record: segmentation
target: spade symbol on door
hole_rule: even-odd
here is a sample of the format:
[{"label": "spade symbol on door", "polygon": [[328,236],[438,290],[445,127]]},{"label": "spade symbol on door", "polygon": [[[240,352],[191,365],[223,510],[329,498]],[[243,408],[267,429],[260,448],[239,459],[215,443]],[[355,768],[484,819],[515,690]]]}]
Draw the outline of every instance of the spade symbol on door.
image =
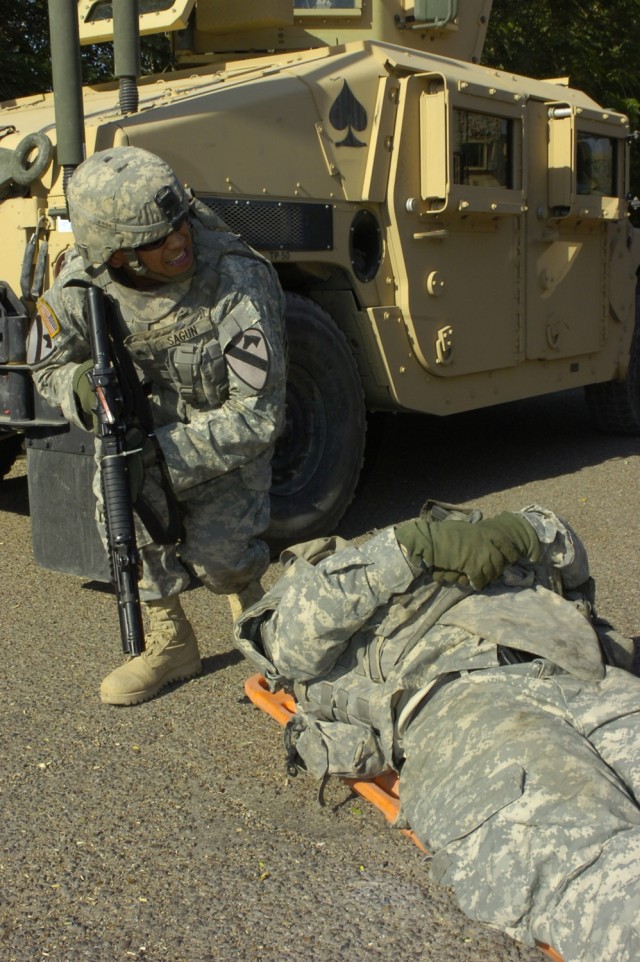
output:
[{"label": "spade symbol on door", "polygon": [[354,135],[353,130],[361,131],[367,128],[367,114],[365,109],[356,98],[349,87],[348,83],[344,80],[342,90],[334,102],[329,113],[329,119],[334,128],[338,130],[349,130],[346,136],[341,142],[336,142],[336,146],[363,147],[367,145],[362,142]]}]

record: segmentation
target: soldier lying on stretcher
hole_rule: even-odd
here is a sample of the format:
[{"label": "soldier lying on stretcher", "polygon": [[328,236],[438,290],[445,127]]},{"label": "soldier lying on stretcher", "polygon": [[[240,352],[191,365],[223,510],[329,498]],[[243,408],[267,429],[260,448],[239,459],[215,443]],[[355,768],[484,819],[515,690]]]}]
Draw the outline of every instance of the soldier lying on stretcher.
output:
[{"label": "soldier lying on stretcher", "polygon": [[419,518],[383,530],[359,547],[334,537],[294,547],[281,556],[286,570],[274,587],[236,622],[236,643],[274,689],[283,686],[295,693],[299,710],[285,732],[290,762],[315,775],[375,776],[390,768],[400,773],[400,827],[409,827],[432,854],[431,877],[452,887],[462,909],[472,918],[495,926],[526,944],[549,943],[569,962],[636,962],[640,957],[640,736],[640,679],[630,673],[633,646],[596,615],[586,552],[572,528],[551,511],[536,505],[491,519],[428,502]]}]

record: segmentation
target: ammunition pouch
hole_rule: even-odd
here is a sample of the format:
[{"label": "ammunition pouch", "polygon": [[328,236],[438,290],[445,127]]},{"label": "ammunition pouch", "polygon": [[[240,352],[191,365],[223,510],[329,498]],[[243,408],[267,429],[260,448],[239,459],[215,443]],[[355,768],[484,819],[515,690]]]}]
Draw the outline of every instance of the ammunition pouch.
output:
[{"label": "ammunition pouch", "polygon": [[289,774],[294,774],[295,770],[304,770],[318,778],[334,775],[349,777],[375,777],[388,769],[381,747],[373,731],[361,726],[339,722],[323,722],[299,710],[286,727],[284,737],[287,750],[287,763]]}]

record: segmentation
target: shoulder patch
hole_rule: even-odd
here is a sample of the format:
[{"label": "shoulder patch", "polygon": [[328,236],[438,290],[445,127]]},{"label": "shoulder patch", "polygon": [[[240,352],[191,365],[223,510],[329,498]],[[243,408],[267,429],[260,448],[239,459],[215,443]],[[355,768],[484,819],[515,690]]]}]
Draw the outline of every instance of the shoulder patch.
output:
[{"label": "shoulder patch", "polygon": [[267,381],[269,370],[269,352],[265,336],[259,328],[250,328],[237,334],[230,342],[225,351],[225,359],[228,366],[233,373],[253,389],[261,389]]},{"label": "shoulder patch", "polygon": [[47,302],[41,297],[37,303],[37,313],[30,327],[27,344],[27,364],[34,364],[38,363],[51,353],[54,347],[53,340],[60,332],[60,326],[56,314]]},{"label": "shoulder patch", "polygon": [[44,327],[52,339],[56,337],[60,332],[60,325],[57,316],[49,304],[42,297],[37,300],[36,308],[42,320]]}]

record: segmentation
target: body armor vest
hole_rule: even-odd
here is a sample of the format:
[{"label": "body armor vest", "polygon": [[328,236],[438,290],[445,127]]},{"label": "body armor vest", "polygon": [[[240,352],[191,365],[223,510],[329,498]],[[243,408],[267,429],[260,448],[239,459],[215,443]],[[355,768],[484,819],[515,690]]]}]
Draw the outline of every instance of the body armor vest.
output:
[{"label": "body armor vest", "polygon": [[100,281],[107,293],[118,293],[114,298],[122,323],[123,340],[140,373],[142,382],[150,387],[150,397],[156,426],[180,420],[186,422],[190,420],[192,410],[208,410],[221,406],[228,397],[228,381],[224,353],[225,347],[238,330],[234,322],[217,317],[220,276],[224,268],[221,262],[226,254],[239,254],[261,260],[260,255],[250,250],[231,233],[211,228],[200,213],[200,204],[197,208],[197,219],[191,220],[197,267],[194,277],[147,290],[125,286],[106,273]]}]

